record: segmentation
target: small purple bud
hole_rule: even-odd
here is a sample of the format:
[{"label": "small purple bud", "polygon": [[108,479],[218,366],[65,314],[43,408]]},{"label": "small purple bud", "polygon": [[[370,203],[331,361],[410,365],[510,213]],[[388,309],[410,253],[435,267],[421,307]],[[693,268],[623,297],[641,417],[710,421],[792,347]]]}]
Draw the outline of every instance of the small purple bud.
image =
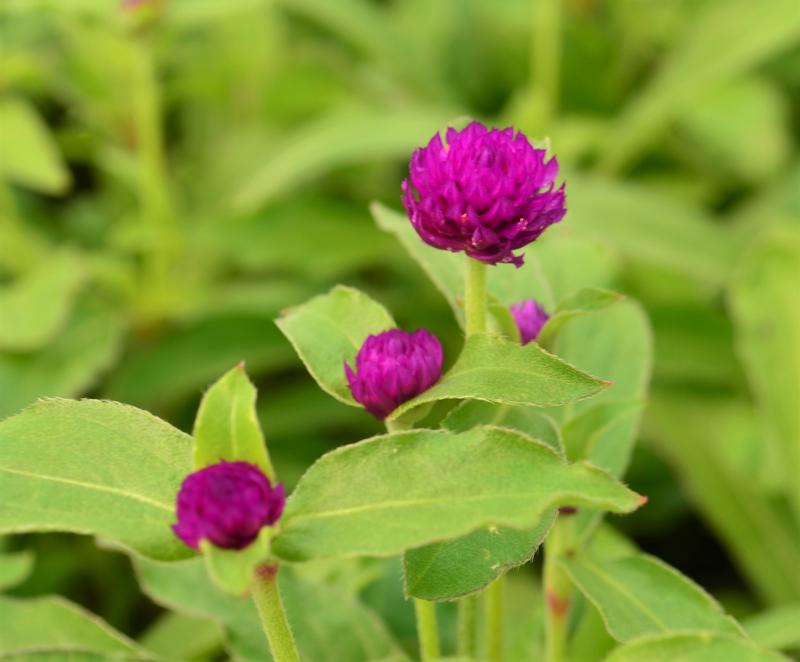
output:
[{"label": "small purple bud", "polygon": [[222,461],[189,474],[184,480],[177,497],[177,522],[173,527],[174,533],[190,547],[198,549],[200,541],[204,539],[221,548],[232,549],[243,549],[257,538],[262,527],[273,525],[281,516],[285,502],[284,487],[280,484],[272,487],[269,480],[256,465],[240,461],[230,462]]},{"label": "small purple bud", "polygon": [[533,148],[524,134],[511,128],[490,130],[474,121],[462,130],[448,129],[445,144],[437,132],[426,146],[415,150],[409,163],[409,178],[402,182],[403,202],[413,226],[424,242],[437,248],[464,253],[487,264],[510,263],[521,266],[524,258],[511,252],[536,240],[546,228],[562,219],[566,212],[564,185],[554,188],[559,166],[555,157],[545,161],[546,150]]},{"label": "small purple bud", "polygon": [[355,361],[355,371],[345,362],[344,369],[353,397],[378,419],[382,420],[401,404],[420,394],[438,381],[441,376],[443,353],[439,340],[424,328],[411,333],[395,328],[376,335],[369,336],[360,348]]},{"label": "small purple bud", "polygon": [[527,344],[537,338],[541,330],[550,317],[547,313],[534,299],[530,299],[511,305],[510,310],[520,332],[521,340],[523,345]]}]

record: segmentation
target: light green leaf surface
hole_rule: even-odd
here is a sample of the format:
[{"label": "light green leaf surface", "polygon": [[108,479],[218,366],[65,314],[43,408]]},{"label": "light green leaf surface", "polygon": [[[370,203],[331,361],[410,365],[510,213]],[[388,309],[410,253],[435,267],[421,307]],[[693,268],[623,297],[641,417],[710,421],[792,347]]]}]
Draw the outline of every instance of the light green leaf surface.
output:
[{"label": "light green leaf surface", "polygon": [[34,558],[32,553],[27,551],[7,553],[0,553],[0,591],[14,586],[20,583],[26,579],[32,570]]},{"label": "light green leaf surface", "polygon": [[[281,593],[302,659],[323,662],[340,662],[344,660],[377,660],[397,655],[401,651],[375,614],[352,598],[309,578],[297,576],[292,569],[283,567],[278,576]],[[155,602],[179,612],[208,619],[223,625],[228,635],[227,648],[232,657],[249,662],[264,662],[270,659],[266,640],[253,602],[249,599],[233,597],[224,593],[211,582],[200,559],[167,564],[137,559],[135,565],[142,587]]]},{"label": "light green leaf surface", "polygon": [[0,532],[45,531],[65,531],[97,535],[152,558],[170,560],[186,557],[192,552],[176,538],[170,527],[175,522],[174,501],[182,480],[190,471],[191,438],[144,411],[116,403],[89,400],[75,401],[54,399],[39,402],[15,416],[0,422],[0,497]]},{"label": "light green leaf surface", "polygon": [[359,406],[351,396],[344,371],[344,362],[352,362],[367,336],[395,327],[395,322],[385,308],[358,290],[343,286],[336,286],[329,292],[288,310],[276,323],[289,340],[310,373],[322,389],[345,404]]},{"label": "light green leaf surface", "polygon": [[545,443],[563,457],[564,451],[558,423],[540,408],[534,407],[518,407],[495,404],[478,400],[469,400],[461,403],[450,412],[442,423],[442,427],[455,432],[463,432],[480,425],[491,425],[516,430]]},{"label": "light green leaf surface", "polygon": [[10,284],[0,287],[0,350],[26,351],[36,349],[54,337],[65,324],[79,289],[84,279],[84,271],[77,256],[68,252],[61,252],[54,255]]},{"label": "light green leaf surface", "polygon": [[525,530],[494,526],[484,527],[457,539],[440,542],[410,550],[404,556],[405,591],[409,595],[431,601],[452,600],[482,589],[509,569],[523,564],[531,560],[555,521],[555,512],[545,513],[539,524],[532,528]]},{"label": "light green leaf surface", "polygon": [[274,473],[267,454],[263,435],[256,411],[256,389],[246,374],[244,365],[240,364],[229,371],[213,384],[202,398],[195,421],[193,431],[194,444],[193,465],[196,470],[221,461],[245,461],[257,466],[273,481]]},{"label": "light green leaf surface", "polygon": [[764,417],[763,427],[767,440],[778,448],[797,522],[800,523],[800,392],[800,302],[798,298],[798,284],[800,280],[800,234],[776,231],[754,250],[741,267],[731,291],[731,301],[736,322],[737,348],[743,359],[751,384]]},{"label": "light green leaf surface", "polygon": [[744,633],[736,622],[703,590],[677,571],[653,557],[641,554],[602,562],[583,555],[563,560],[562,564],[579,589],[599,610],[610,634],[616,639],[623,642],[644,636],[679,631],[710,631],[740,635]]},{"label": "light green leaf surface", "polygon": [[416,406],[441,400],[462,399],[477,399],[502,404],[545,407],[559,405],[587,398],[598,393],[607,386],[604,382],[581,371],[533,343],[523,346],[496,336],[485,334],[476,334],[467,338],[461,354],[454,365],[433,387],[397,408],[388,419],[394,420]]},{"label": "light green leaf surface", "polygon": [[437,541],[451,539],[488,525],[507,526],[523,529],[537,525],[546,512],[565,503],[629,513],[641,504],[641,498],[600,470],[585,464],[568,465],[550,448],[519,433],[499,428],[485,427],[458,434],[443,431],[421,430],[385,435],[340,448],[324,456],[308,470],[287,502],[281,529],[273,541],[273,553],[288,560],[366,555],[387,556]]},{"label": "light green leaf surface", "polygon": [[0,353],[0,392],[4,395],[0,400],[0,418],[13,414],[42,397],[74,397],[80,395],[97,380],[100,373],[107,369],[120,350],[125,330],[123,320],[119,311],[93,301],[81,301],[64,328],[47,346],[34,352],[18,353]]},{"label": "light green leaf surface", "polygon": [[800,13],[794,0],[762,0],[758,3],[747,0],[730,0],[700,5],[697,15],[686,22],[685,32],[649,84],[620,116],[605,148],[602,165],[607,170],[618,169],[630,160],[682,110],[697,103],[702,94],[735,77],[794,44],[800,33]]},{"label": "light green leaf surface", "polygon": [[622,295],[611,291],[594,288],[585,288],[560,301],[555,310],[542,329],[536,342],[548,348],[556,336],[566,323],[573,319],[604,308],[622,299]]},{"label": "light green leaf surface", "polygon": [[742,626],[749,637],[758,644],[765,647],[782,650],[794,650],[800,648],[800,603],[779,606],[758,613],[742,621]]},{"label": "light green leaf surface", "polygon": [[100,619],[74,604],[60,597],[48,597],[29,599],[19,599],[0,596],[0,654],[5,654],[43,648],[72,648],[83,649],[97,654],[144,653],[143,649],[134,642],[113,629]]},{"label": "light green leaf surface", "polygon": [[139,640],[141,646],[166,659],[177,660],[209,659],[218,651],[222,649],[225,638],[225,633],[221,626],[209,620],[197,618],[174,612],[167,611],[146,630]]},{"label": "light green leaf surface", "polygon": [[0,178],[45,193],[55,194],[64,192],[70,184],[70,177],[47,127],[31,106],[22,100],[7,97],[0,102]]},{"label": "light green leaf surface", "polygon": [[788,662],[788,658],[776,653],[763,649],[744,639],[712,632],[694,632],[646,637],[632,641],[615,649],[605,660],[605,662],[688,662]]}]

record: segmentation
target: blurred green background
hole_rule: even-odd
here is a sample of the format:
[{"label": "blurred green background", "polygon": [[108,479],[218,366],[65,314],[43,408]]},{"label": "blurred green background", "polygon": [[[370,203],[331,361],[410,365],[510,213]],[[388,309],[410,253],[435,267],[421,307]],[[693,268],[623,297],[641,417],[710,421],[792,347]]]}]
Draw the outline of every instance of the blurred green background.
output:
[{"label": "blurred green background", "polygon": [[[402,327],[428,326],[455,349],[460,339],[444,301],[395,241],[372,222],[367,205],[374,199],[397,208],[409,153],[449,122],[472,116],[494,126],[514,125],[535,140],[548,138],[567,182],[568,216],[551,234],[590,240],[606,255],[616,288],[642,301],[651,319],[655,342],[654,384],[628,483],[651,498],[647,509],[614,524],[715,594],[736,615],[800,600],[800,4],[793,0],[211,0],[3,0],[0,4],[0,416],[11,415],[40,396],[111,398],[143,407],[187,429],[203,388],[242,358],[259,385],[262,422],[281,477],[289,484],[323,451],[377,432],[377,422],[319,392],[272,321],[281,310],[341,282],[362,288],[391,308]],[[13,595],[66,594],[133,636],[158,619],[159,608],[140,592],[126,558],[71,535],[6,537],[0,545],[36,550],[35,570]],[[401,602],[398,570],[370,589],[369,602],[386,616],[399,636],[414,639],[411,615]]]}]

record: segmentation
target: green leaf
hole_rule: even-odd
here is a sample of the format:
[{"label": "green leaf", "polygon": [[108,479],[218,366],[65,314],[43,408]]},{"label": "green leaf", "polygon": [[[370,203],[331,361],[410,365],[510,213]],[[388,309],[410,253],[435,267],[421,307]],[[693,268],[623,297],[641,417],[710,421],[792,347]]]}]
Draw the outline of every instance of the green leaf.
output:
[{"label": "green leaf", "polygon": [[452,600],[483,589],[495,579],[511,568],[519,566],[531,560],[555,521],[555,511],[545,514],[540,522],[535,527],[523,530],[504,527],[491,526],[479,529],[461,538],[436,543],[407,551],[404,558],[405,591],[408,595],[431,601]]},{"label": "green leaf", "polygon": [[550,448],[519,433],[499,428],[485,427],[458,434],[443,431],[421,430],[385,435],[338,449],[325,455],[308,470],[287,502],[281,529],[273,541],[273,553],[289,561],[328,557],[387,556],[437,541],[450,539],[489,525],[527,528],[536,526],[547,511],[566,503],[629,513],[641,504],[641,498],[600,470],[585,464],[568,465]]},{"label": "green leaf", "polygon": [[0,590],[10,588],[20,583],[26,579],[33,568],[33,564],[34,558],[32,553],[25,551],[13,553],[0,553]]},{"label": "green leaf", "polygon": [[60,597],[47,597],[31,599],[17,599],[0,595],[0,655],[24,652],[31,649],[59,648],[64,649],[83,649],[89,652],[112,655],[130,653],[145,653],[137,644],[113,629],[97,617]]},{"label": "green leaf", "polygon": [[583,556],[563,560],[562,564],[579,589],[599,610],[610,634],[616,639],[623,642],[644,636],[671,632],[696,630],[735,634],[744,634],[737,623],[703,590],[677,571],[653,557],[642,554],[608,561],[599,561]]},{"label": "green leaf", "polygon": [[602,165],[608,170],[618,169],[636,155],[652,137],[665,128],[677,113],[695,104],[704,93],[748,70],[769,57],[794,44],[800,32],[800,17],[794,0],[765,0],[755,3],[745,0],[731,0],[727,2],[702,5],[696,16],[687,21],[685,33],[645,89],[619,117],[604,152]]},{"label": "green leaf", "polygon": [[800,603],[796,604],[779,606],[756,614],[743,621],[742,625],[746,633],[753,641],[762,646],[775,649],[790,650],[800,648]]},{"label": "green leaf", "polygon": [[65,324],[85,275],[78,258],[72,252],[57,253],[10,285],[0,288],[0,349],[23,351],[37,349],[54,337]]},{"label": "green leaf", "polygon": [[[278,575],[281,593],[302,659],[323,662],[340,662],[344,660],[376,660],[390,657],[401,650],[374,613],[349,596],[304,576],[300,576],[292,569],[283,566]],[[250,600],[233,597],[223,592],[211,582],[200,559],[168,564],[135,559],[135,567],[141,584],[146,592],[155,602],[178,612],[209,619],[222,624],[227,632],[227,647],[233,657],[251,662],[263,662],[268,659],[268,647],[254,603]]]},{"label": "green leaf", "polygon": [[764,419],[764,432],[780,451],[781,463],[785,470],[786,482],[797,521],[800,522],[800,382],[800,305],[797,298],[797,284],[800,280],[800,234],[776,230],[749,255],[733,284],[731,295],[736,324],[737,344]]},{"label": "green leaf", "polygon": [[561,301],[541,331],[537,341],[540,345],[548,347],[561,329],[570,320],[604,308],[622,299],[622,295],[611,291],[594,288],[587,288],[581,290]]},{"label": "green leaf", "polygon": [[219,624],[207,619],[196,618],[173,612],[166,612],[146,630],[138,641],[142,646],[158,655],[171,660],[179,660],[214,659],[215,654],[223,648],[225,633]]},{"label": "green leaf", "polygon": [[745,639],[713,632],[696,632],[654,636],[637,639],[617,648],[606,658],[604,662],[670,662],[678,660],[682,662],[788,662],[788,658],[776,653],[762,649]]},{"label": "green leaf", "polygon": [[257,465],[273,481],[274,473],[268,457],[262,431],[256,412],[256,390],[245,372],[244,365],[240,364],[228,372],[210,387],[201,400],[193,430],[194,444],[193,465],[195,470],[222,461],[244,461]]},{"label": "green leaf", "polygon": [[245,595],[249,588],[257,565],[266,559],[269,553],[269,540],[272,534],[270,529],[262,528],[259,537],[253,542],[242,550],[222,549],[217,547],[205,540],[200,543],[209,574],[216,584],[228,594],[241,596]]},{"label": "green leaf", "polygon": [[463,432],[480,425],[491,425],[516,430],[545,443],[563,457],[564,451],[560,431],[556,422],[539,408],[533,407],[515,407],[507,405],[499,405],[478,400],[469,400],[461,403],[452,410],[442,423],[442,427],[455,432]]},{"label": "green leaf", "polygon": [[352,361],[367,336],[395,327],[395,322],[385,308],[356,289],[337,285],[329,292],[288,310],[276,323],[292,345],[310,373],[322,389],[345,404],[360,406],[351,396],[344,372],[344,363]]},{"label": "green leaf", "polygon": [[72,316],[59,334],[42,349],[25,353],[0,353],[0,392],[4,393],[0,401],[0,418],[13,414],[42,397],[74,397],[80,395],[97,380],[99,374],[108,368],[120,350],[125,330],[120,311],[94,301],[79,301]]},{"label": "green leaf", "polygon": [[67,531],[100,536],[141,554],[157,559],[172,560],[188,556],[192,552],[173,535],[171,527],[175,520],[174,501],[182,480],[190,471],[191,437],[143,411],[116,403],[89,400],[75,401],[53,399],[42,401],[0,423],[0,500],[4,505],[0,513],[0,532],[43,531]]},{"label": "green leaf", "polygon": [[402,108],[391,110],[350,106],[337,109],[308,123],[286,137],[283,143],[277,146],[259,168],[246,179],[233,194],[233,204],[239,212],[251,211],[334,167],[389,158],[407,157],[415,147],[429,139],[432,127],[439,127],[447,121],[450,112],[420,107]]},{"label": "green leaf", "polygon": [[440,400],[463,399],[475,399],[504,404],[541,407],[554,406],[590,397],[601,391],[607,384],[577,369],[533,343],[524,346],[489,334],[476,334],[467,338],[462,352],[454,365],[433,387],[399,407],[388,418],[393,421],[415,407]]},{"label": "green leaf", "polygon": [[22,100],[10,98],[0,101],[0,180],[5,180],[28,187],[43,193],[56,194],[64,192],[70,186],[70,176],[59,154],[46,126],[31,106]]}]

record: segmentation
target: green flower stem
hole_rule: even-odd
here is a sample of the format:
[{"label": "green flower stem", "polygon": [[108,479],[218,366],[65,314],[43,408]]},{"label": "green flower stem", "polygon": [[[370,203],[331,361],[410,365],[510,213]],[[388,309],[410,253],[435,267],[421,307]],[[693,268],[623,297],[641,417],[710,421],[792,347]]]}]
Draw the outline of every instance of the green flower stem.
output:
[{"label": "green flower stem", "polygon": [[573,589],[570,579],[559,564],[561,559],[572,554],[574,541],[573,517],[560,515],[545,543],[544,584],[546,620],[545,627],[546,662],[562,662],[567,659],[568,619]]},{"label": "green flower stem", "polygon": [[273,659],[277,662],[299,662],[300,659],[281,599],[277,579],[278,566],[272,565],[262,565],[256,571],[256,579],[253,586],[253,598],[258,610],[263,628],[268,640]]},{"label": "green flower stem", "polygon": [[415,598],[414,603],[421,658],[422,662],[430,662],[439,659],[440,655],[440,648],[435,603]]},{"label": "green flower stem", "polygon": [[466,332],[468,336],[486,331],[487,304],[486,281],[486,267],[484,263],[466,256],[465,279],[465,306]]},{"label": "green flower stem", "polygon": [[[435,603],[414,598],[414,605],[416,617],[417,630],[420,647],[421,661],[426,662],[439,659],[440,653],[440,646],[437,620],[435,608]],[[406,430],[412,427],[406,420],[385,421],[387,431],[391,433]]]},{"label": "green flower stem", "polygon": [[477,611],[479,596],[476,594],[464,597],[458,601],[457,622],[457,653],[459,658],[474,658],[476,654]]},{"label": "green flower stem", "polygon": [[485,591],[486,629],[487,658],[489,662],[502,662],[503,658],[504,639],[503,616],[504,575],[500,575]]}]

